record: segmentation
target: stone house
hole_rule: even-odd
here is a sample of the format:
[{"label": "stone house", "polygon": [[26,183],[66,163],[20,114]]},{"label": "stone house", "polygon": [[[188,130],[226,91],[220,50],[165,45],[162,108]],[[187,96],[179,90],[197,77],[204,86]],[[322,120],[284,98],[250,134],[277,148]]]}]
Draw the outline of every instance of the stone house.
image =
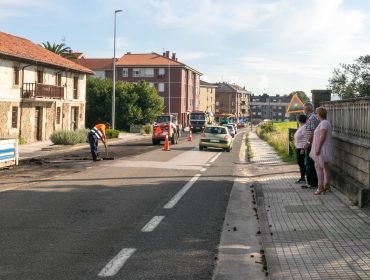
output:
[{"label": "stone house", "polygon": [[45,141],[56,130],[62,129],[67,130],[73,130],[85,127],[86,75],[95,73],[89,69],[49,51],[26,39],[2,32],[0,33],[0,138],[24,138],[26,142]]}]

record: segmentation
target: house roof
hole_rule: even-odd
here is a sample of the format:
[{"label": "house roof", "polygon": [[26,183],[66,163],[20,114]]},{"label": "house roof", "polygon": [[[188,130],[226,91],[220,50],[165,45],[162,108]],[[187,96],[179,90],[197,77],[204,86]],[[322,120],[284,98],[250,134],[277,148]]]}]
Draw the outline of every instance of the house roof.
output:
[{"label": "house roof", "polygon": [[217,93],[245,93],[249,94],[251,93],[247,90],[235,84],[224,83],[220,83],[217,85],[216,92]]},{"label": "house roof", "polygon": [[29,40],[6,33],[0,31],[0,55],[3,55],[11,57],[48,65],[75,70],[75,71],[90,74],[94,74],[94,72],[87,68],[63,57],[43,48],[43,47],[33,43]]},{"label": "house roof", "polygon": [[113,65],[113,58],[109,59],[111,58],[83,58],[76,60],[77,63],[85,67],[89,68],[93,70],[103,70],[112,69]]},{"label": "house roof", "polygon": [[209,83],[202,80],[200,80],[200,86],[209,87],[217,87],[217,84],[213,83]]},{"label": "house roof", "polygon": [[128,53],[124,55],[116,62],[117,67],[118,66],[159,66],[168,67],[169,65],[174,66],[184,67],[201,75],[203,74],[200,72],[182,63],[177,61],[177,59],[172,59],[163,55],[157,54],[157,53],[135,54]]},{"label": "house roof", "polygon": [[85,57],[84,53],[80,52],[73,52],[70,54],[76,58],[76,59],[80,59],[85,58]]}]

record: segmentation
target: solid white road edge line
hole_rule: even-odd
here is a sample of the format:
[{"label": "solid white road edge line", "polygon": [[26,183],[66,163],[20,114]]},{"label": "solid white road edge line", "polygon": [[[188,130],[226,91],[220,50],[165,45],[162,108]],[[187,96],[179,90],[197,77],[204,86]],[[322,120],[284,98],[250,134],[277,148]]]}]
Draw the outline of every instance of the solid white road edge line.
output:
[{"label": "solid white road edge line", "polygon": [[122,267],[125,263],[133,254],[136,250],[137,249],[131,248],[123,248],[98,274],[99,277],[107,277],[114,276]]},{"label": "solid white road edge line", "polygon": [[200,169],[200,172],[204,172],[208,169],[204,167]]},{"label": "solid white road edge line", "polygon": [[212,163],[223,153],[221,152],[220,152],[216,154],[209,162]]},{"label": "solid white road edge line", "polygon": [[189,180],[179,192],[175,194],[172,198],[163,208],[168,209],[169,209],[173,208],[182,197],[190,188],[198,179],[201,175],[202,174],[197,174],[192,178]]},{"label": "solid white road edge line", "polygon": [[159,224],[165,217],[166,216],[155,216],[140,230],[143,232],[152,232]]}]

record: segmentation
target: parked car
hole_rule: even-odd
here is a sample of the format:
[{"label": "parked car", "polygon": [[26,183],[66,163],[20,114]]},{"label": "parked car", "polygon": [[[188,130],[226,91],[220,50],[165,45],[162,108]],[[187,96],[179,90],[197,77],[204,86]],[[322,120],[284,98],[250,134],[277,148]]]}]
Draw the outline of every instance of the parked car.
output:
[{"label": "parked car", "polygon": [[233,142],[233,138],[230,133],[228,128],[224,126],[206,126],[202,134],[201,135],[199,143],[199,150],[203,150],[205,148],[220,148],[224,150],[225,151],[229,152],[232,150]]},{"label": "parked car", "polygon": [[231,124],[226,124],[222,126],[228,127],[227,128],[229,131],[231,136],[234,138],[236,134],[236,131],[233,125]]},{"label": "parked car", "polygon": [[230,124],[234,127],[235,133],[236,134],[238,129],[236,124],[234,123]]}]

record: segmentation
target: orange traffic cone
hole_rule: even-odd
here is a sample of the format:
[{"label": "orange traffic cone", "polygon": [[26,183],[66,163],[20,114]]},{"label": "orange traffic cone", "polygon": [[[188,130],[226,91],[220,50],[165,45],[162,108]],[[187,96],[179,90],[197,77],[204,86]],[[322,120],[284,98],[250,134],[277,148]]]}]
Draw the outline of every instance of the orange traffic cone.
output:
[{"label": "orange traffic cone", "polygon": [[169,141],[168,136],[167,134],[165,138],[164,149],[162,150],[166,151],[170,151],[169,145]]},{"label": "orange traffic cone", "polygon": [[192,131],[190,130],[189,132],[188,141],[192,142]]}]

